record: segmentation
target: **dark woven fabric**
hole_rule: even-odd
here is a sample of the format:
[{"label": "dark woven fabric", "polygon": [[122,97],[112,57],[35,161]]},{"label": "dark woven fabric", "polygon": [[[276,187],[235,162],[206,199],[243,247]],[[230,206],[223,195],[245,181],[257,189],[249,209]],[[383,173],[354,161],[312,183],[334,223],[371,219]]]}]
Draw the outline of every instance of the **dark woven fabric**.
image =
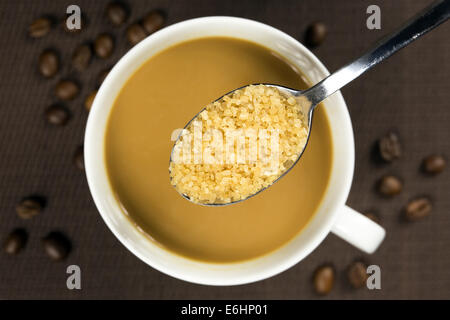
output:
[{"label": "dark woven fabric", "polygon": [[[210,287],[191,284],[171,278],[149,267],[126,250],[106,227],[93,204],[84,174],[73,165],[72,156],[77,146],[82,144],[87,113],[83,106],[84,97],[95,88],[100,71],[114,64],[129,48],[125,36],[125,26],[118,28],[111,27],[103,14],[107,1],[76,0],[89,22],[81,34],[66,34],[59,27],[43,39],[29,39],[26,33],[28,24],[43,13],[62,17],[71,1],[40,0],[0,1],[0,240],[4,239],[13,228],[25,227],[30,235],[26,248],[17,256],[12,257],[0,252],[0,299],[30,298],[35,299],[123,298],[154,299],[238,298],[303,299],[316,298],[311,285],[312,271],[323,262],[332,262],[336,267],[338,280],[328,299],[450,298],[450,169],[436,177],[427,177],[419,172],[421,159],[431,153],[443,153],[450,157],[449,59],[450,55],[449,24],[442,26],[402,51],[343,90],[353,121],[356,144],[356,170],[348,204],[358,210],[378,212],[387,231],[386,241],[374,255],[365,255],[333,235],[329,235],[321,246],[303,261],[286,272],[265,281],[239,287]],[[140,18],[151,9],[160,8],[168,13],[168,24],[195,17],[215,15],[239,16],[254,19],[274,26],[301,40],[308,24],[319,19],[329,26],[328,39],[314,52],[331,71],[361,54],[373,41],[399,24],[431,1],[376,1],[382,11],[382,30],[369,31],[366,27],[366,9],[373,1],[336,1],[316,0],[262,1],[162,0],[146,1],[130,0],[131,16],[126,25]],[[72,113],[72,118],[65,128],[57,128],[47,125],[43,117],[44,108],[55,102],[53,91],[58,79],[72,77],[82,82],[82,91],[78,98],[66,104]],[[103,31],[115,36],[116,46],[113,56],[106,60],[94,59],[88,71],[80,73],[73,71],[69,62],[74,48],[82,42],[93,39]],[[349,263],[358,258],[379,265],[382,271],[382,289],[371,291],[366,289],[352,290],[347,284],[345,271]],[[399,133],[404,147],[403,157],[391,165],[379,166],[371,161],[371,151],[375,140],[392,129]],[[73,240],[73,251],[66,261],[58,263],[50,261],[44,253],[40,239],[53,230],[61,230]],[[422,194],[431,195],[434,206],[432,214],[422,221],[407,224],[400,221],[401,208],[413,197]],[[58,49],[64,66],[55,78],[44,81],[37,71],[37,59],[41,51],[49,47]],[[48,197],[48,207],[38,216],[26,221],[19,219],[14,208],[20,198],[35,193]],[[406,182],[402,194],[390,200],[379,198],[374,191],[375,182],[385,173],[396,173]],[[82,271],[82,291],[66,290],[66,269],[68,264],[78,264]]]}]

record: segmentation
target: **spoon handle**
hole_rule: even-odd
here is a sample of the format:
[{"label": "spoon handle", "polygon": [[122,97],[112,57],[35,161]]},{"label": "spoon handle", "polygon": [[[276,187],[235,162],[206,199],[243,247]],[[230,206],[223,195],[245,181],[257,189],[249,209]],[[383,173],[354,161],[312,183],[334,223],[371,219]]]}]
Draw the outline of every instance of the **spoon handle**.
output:
[{"label": "spoon handle", "polygon": [[338,90],[377,64],[386,59],[399,50],[412,42],[448,19],[450,15],[450,0],[440,0],[435,2],[411,19],[404,25],[386,37],[382,38],[374,47],[358,59],[343,67],[303,93],[311,101],[313,108],[324,99]]}]

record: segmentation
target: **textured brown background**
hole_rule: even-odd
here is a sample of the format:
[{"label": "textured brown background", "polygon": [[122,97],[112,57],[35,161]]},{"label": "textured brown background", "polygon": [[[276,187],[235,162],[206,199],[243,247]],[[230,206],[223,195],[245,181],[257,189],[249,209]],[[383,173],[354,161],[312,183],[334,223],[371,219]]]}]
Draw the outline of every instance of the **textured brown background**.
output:
[{"label": "textured brown background", "polygon": [[[169,277],[147,266],[124,248],[104,224],[91,199],[84,174],[72,165],[72,155],[77,145],[82,143],[87,113],[83,106],[83,99],[95,86],[98,73],[104,68],[112,65],[130,48],[125,39],[125,27],[112,28],[104,16],[105,1],[16,1],[2,0],[0,4],[0,241],[15,227],[26,227],[30,236],[27,246],[18,256],[10,257],[0,251],[0,299],[34,298],[78,299],[83,298],[193,299],[200,298],[242,298],[303,299],[316,298],[311,287],[311,275],[316,266],[330,261],[337,267],[338,281],[328,298],[355,299],[401,298],[410,299],[450,298],[450,169],[433,179],[418,172],[421,159],[430,153],[450,154],[449,63],[450,59],[449,24],[441,26],[342,90],[353,120],[356,144],[356,171],[348,203],[357,210],[378,212],[387,231],[387,239],[374,255],[366,256],[333,235],[329,235],[321,246],[302,262],[278,276],[253,284],[234,287],[212,287],[189,284]],[[132,12],[127,25],[155,7],[167,11],[169,24],[195,17],[214,15],[227,15],[251,18],[274,26],[301,40],[309,22],[320,20],[329,25],[329,35],[324,44],[314,52],[331,71],[359,55],[375,40],[432,1],[366,1],[297,1],[214,1],[210,0],[146,1],[130,0]],[[63,16],[67,5],[79,4],[89,21],[85,30],[78,34],[65,34],[60,28],[41,39],[29,39],[25,29],[33,19],[43,14]],[[68,105],[74,116],[65,128],[56,128],[46,125],[42,111],[55,100],[53,89],[59,78],[73,76],[83,84],[82,94]],[[105,61],[96,58],[88,71],[80,74],[71,70],[69,60],[75,46],[106,31],[115,36],[117,45],[113,56]],[[347,286],[344,270],[350,262],[361,257],[372,263],[380,265],[382,270],[382,291],[352,290]],[[371,148],[376,139],[393,128],[399,133],[404,143],[404,157],[391,165],[378,167],[370,160]],[[73,240],[74,251],[64,263],[49,262],[39,240],[51,230],[62,230]],[[407,224],[400,221],[400,210],[410,198],[423,194],[432,195],[435,207],[431,216],[420,222]],[[48,206],[41,215],[27,221],[20,220],[13,209],[21,197],[33,193],[44,194],[48,199]],[[63,68],[55,78],[44,81],[37,72],[37,56],[46,47],[57,48],[62,56]],[[375,181],[385,173],[396,173],[405,180],[405,189],[401,195],[391,200],[381,199],[373,191]],[[66,266],[75,263],[82,268],[82,291],[66,290]],[[369,31],[365,26],[366,9],[369,4],[378,4],[382,11],[382,30]]]}]

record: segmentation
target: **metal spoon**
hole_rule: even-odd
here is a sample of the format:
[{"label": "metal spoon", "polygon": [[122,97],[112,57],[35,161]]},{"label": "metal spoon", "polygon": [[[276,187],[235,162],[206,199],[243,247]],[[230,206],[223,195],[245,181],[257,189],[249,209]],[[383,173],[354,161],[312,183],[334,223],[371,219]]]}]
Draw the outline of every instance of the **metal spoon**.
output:
[{"label": "metal spoon", "polygon": [[[440,0],[435,2],[411,19],[405,24],[391,34],[377,42],[374,47],[358,59],[343,67],[312,87],[304,91],[289,88],[273,84],[264,84],[264,85],[276,88],[283,94],[293,96],[299,100],[299,104],[303,107],[303,114],[307,115],[308,133],[308,141],[311,131],[313,113],[317,105],[326,98],[334,93],[362,74],[415,40],[447,20],[450,15],[450,0]],[[227,205],[243,201],[259,193],[269,187],[269,186],[242,200],[226,203],[198,203],[209,206],[220,206]],[[305,149],[307,144],[305,146],[295,162],[275,180],[272,184],[276,182],[292,169],[301,157]],[[235,91],[246,87],[246,86],[236,89],[215,100],[219,100]],[[198,114],[184,127],[188,127],[191,122],[197,118]],[[186,194],[180,194],[185,198],[191,200]],[[173,148],[170,161],[172,161]]]}]

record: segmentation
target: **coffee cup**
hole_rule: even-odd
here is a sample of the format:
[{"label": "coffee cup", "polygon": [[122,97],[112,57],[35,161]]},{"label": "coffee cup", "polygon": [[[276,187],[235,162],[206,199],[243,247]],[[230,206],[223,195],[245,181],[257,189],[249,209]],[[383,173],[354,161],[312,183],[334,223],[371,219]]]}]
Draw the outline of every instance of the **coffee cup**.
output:
[{"label": "coffee cup", "polygon": [[366,253],[373,253],[384,239],[385,231],[381,226],[345,205],[351,186],[354,170],[355,152],[352,126],[347,107],[341,93],[337,92],[322,103],[329,120],[333,144],[332,166],[330,178],[326,192],[316,213],[306,227],[293,239],[278,249],[261,257],[246,261],[231,263],[211,263],[192,260],[173,253],[156,244],[146,236],[127,218],[110,185],[104,159],[105,135],[109,113],[119,92],[129,77],[147,60],[167,48],[181,42],[204,37],[223,36],[249,40],[268,48],[284,57],[296,68],[302,71],[313,85],[330,74],[318,58],[299,42],[282,31],[261,23],[246,19],[231,17],[205,17],[185,21],[167,27],[149,36],[124,55],[107,76],[97,94],[90,112],[85,135],[85,164],[88,183],[94,201],[105,223],[126,248],[147,264],[160,271],[176,278],[195,283],[210,285],[236,285],[248,283],[268,278],[286,270],[302,260],[318,247],[330,232],[335,234]]}]

